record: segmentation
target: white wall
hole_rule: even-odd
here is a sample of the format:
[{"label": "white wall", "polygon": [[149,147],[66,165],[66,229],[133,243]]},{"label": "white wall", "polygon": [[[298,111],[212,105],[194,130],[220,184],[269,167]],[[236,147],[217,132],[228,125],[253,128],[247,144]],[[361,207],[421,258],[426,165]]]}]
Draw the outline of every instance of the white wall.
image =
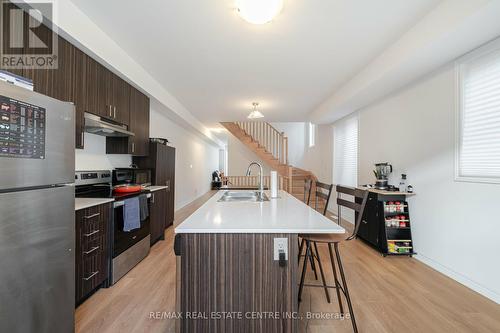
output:
[{"label": "white wall", "polygon": [[179,209],[209,191],[211,187],[211,173],[219,168],[219,147],[211,144],[189,130],[176,124],[167,117],[164,112],[151,109],[150,116],[150,137],[160,137],[168,139],[176,149],[175,175],[175,210]]},{"label": "white wall", "polygon": [[451,64],[429,76],[380,102],[360,110],[359,147],[359,183],[373,183],[373,163],[389,161],[395,169],[391,182],[397,184],[401,173],[408,173],[408,180],[414,187],[416,194],[410,201],[410,208],[415,249],[418,254],[416,258],[497,302],[500,303],[500,266],[498,262],[498,237],[500,233],[500,225],[498,217],[498,209],[500,194],[500,185],[468,183],[454,181],[455,116],[454,72]]},{"label": "white wall", "polygon": [[131,155],[124,155],[106,154],[106,137],[88,133],[84,133],[84,149],[75,149],[75,169],[78,171],[101,170],[111,170],[120,167],[129,167],[131,163],[132,159]]},{"label": "white wall", "polygon": [[270,124],[280,132],[284,132],[288,139],[288,153],[289,163],[294,166],[301,168],[303,168],[304,164],[304,159],[306,150],[308,146],[308,134],[307,127],[308,123],[302,122],[274,122]]},{"label": "white wall", "polygon": [[[260,163],[263,167],[264,175],[270,175],[270,169],[268,165],[264,163],[261,159],[244,144],[231,134],[229,134],[228,137],[227,153],[228,163],[228,171],[227,175],[232,176],[244,176],[250,163],[254,161]],[[257,167],[252,167],[252,175],[258,175]]]},{"label": "white wall", "polygon": [[316,145],[312,147],[308,147],[305,152],[304,159],[304,169],[311,171],[318,179],[320,181],[326,183],[333,183],[333,170],[332,172],[333,158],[333,133],[331,125],[317,125]]}]

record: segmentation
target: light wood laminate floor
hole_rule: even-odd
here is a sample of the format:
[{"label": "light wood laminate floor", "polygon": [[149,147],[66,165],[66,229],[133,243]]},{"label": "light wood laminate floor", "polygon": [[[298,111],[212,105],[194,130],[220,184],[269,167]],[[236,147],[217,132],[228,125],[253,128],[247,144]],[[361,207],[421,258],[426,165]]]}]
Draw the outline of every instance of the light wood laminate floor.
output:
[{"label": "light wood laminate floor", "polygon": [[[412,258],[400,257],[383,257],[359,240],[354,240],[340,246],[360,332],[475,332],[500,332],[500,306]],[[111,288],[99,290],[76,310],[76,333],[174,332],[175,324],[172,319],[151,319],[150,312],[175,312],[175,257],[173,251],[173,227],[166,230],[166,239],[155,244],[146,258]],[[322,288],[305,288],[300,311],[335,313],[338,309],[335,291],[331,290],[332,303],[328,305]],[[353,332],[349,320],[313,319],[301,321],[301,332]],[[194,202],[176,212],[176,223],[180,223],[212,196],[216,192],[209,192]],[[332,277],[326,246],[320,246],[320,252],[328,280]],[[308,282],[314,282],[314,276],[309,271]]]}]

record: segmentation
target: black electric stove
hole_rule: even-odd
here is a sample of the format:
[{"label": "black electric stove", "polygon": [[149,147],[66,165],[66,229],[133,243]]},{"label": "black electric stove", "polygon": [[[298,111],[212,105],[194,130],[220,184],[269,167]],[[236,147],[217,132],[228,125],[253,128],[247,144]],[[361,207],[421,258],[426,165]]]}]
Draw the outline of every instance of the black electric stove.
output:
[{"label": "black electric stove", "polygon": [[[150,227],[149,216],[140,222],[140,227],[129,231],[124,231],[124,215],[123,210],[124,204],[123,200],[129,198],[145,194],[149,197],[150,191],[144,190],[128,193],[113,193],[112,172],[108,170],[102,170],[98,171],[77,171],[75,174],[75,196],[78,198],[114,198],[111,224],[111,228],[112,232],[110,241],[112,258],[110,258],[110,269],[111,283],[113,284],[117,281],[139,262],[149,253],[150,243]],[[130,183],[133,181],[126,179],[122,179],[124,183]]]}]

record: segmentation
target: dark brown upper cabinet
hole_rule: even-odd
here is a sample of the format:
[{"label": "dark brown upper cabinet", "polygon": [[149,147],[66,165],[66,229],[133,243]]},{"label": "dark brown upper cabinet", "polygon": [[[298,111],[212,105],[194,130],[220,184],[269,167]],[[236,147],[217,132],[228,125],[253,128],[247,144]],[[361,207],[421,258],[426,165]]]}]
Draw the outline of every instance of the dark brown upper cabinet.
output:
[{"label": "dark brown upper cabinet", "polygon": [[75,47],[73,56],[74,62],[74,78],[72,88],[72,96],[76,111],[75,120],[75,124],[76,128],[75,132],[76,144],[76,148],[84,148],[84,113],[87,108],[87,79],[86,75],[89,58],[85,53]]},{"label": "dark brown upper cabinet", "polygon": [[136,89],[132,88],[130,95],[130,130],[135,133],[135,136],[129,139],[129,150],[131,154],[138,156],[144,156],[148,155],[149,149],[149,135],[150,113],[150,109],[149,98]]},{"label": "dark brown upper cabinet", "polygon": [[129,109],[130,86],[122,79],[94,60],[93,59],[89,72],[89,78],[95,78],[95,82],[93,79],[88,85],[91,92],[88,99],[92,99],[92,110],[87,110],[90,112],[120,124],[129,125],[129,118],[130,120]]},{"label": "dark brown upper cabinet", "polygon": [[[135,133],[135,137],[121,139],[115,142],[111,146],[107,144],[107,151],[111,153],[130,154],[141,156],[148,155],[149,127],[149,98],[131,86],[125,81],[69,42],[63,38],[53,33],[47,25],[43,24],[35,28],[37,36],[45,42],[57,37],[58,51],[58,67],[54,69],[35,69],[31,68],[17,69],[0,68],[32,80],[34,85],[34,91],[63,101],[75,103],[76,148],[84,148],[84,113],[89,112],[117,123],[129,126],[129,130]],[[29,28],[29,16],[25,11],[23,19],[13,22],[7,20],[5,15],[0,23],[4,29],[14,29],[27,36]],[[30,50],[22,47],[18,54],[29,54]],[[12,4],[13,8],[17,8],[16,4]]]},{"label": "dark brown upper cabinet", "polygon": [[115,75],[112,75],[112,85],[113,87],[111,91],[112,93],[113,120],[117,122],[122,124],[129,125],[130,121],[130,100],[131,88],[129,84],[119,77]]},{"label": "dark brown upper cabinet", "polygon": [[131,154],[137,156],[147,156],[149,152],[149,133],[150,115],[149,110],[150,106],[148,97],[135,88],[130,87],[129,111],[130,117],[130,121],[129,130],[135,134],[135,136],[124,138],[108,137],[106,140],[106,153],[111,154]]}]

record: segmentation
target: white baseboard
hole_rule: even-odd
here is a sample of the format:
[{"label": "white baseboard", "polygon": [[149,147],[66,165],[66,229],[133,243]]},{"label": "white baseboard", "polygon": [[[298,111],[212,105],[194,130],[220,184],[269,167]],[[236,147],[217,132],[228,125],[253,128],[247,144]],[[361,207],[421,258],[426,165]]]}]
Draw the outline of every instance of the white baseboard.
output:
[{"label": "white baseboard", "polygon": [[461,274],[427,257],[420,254],[418,254],[412,257],[429,266],[439,272],[445,275],[467,287],[487,298],[500,305],[500,294],[485,287],[473,281]]}]

